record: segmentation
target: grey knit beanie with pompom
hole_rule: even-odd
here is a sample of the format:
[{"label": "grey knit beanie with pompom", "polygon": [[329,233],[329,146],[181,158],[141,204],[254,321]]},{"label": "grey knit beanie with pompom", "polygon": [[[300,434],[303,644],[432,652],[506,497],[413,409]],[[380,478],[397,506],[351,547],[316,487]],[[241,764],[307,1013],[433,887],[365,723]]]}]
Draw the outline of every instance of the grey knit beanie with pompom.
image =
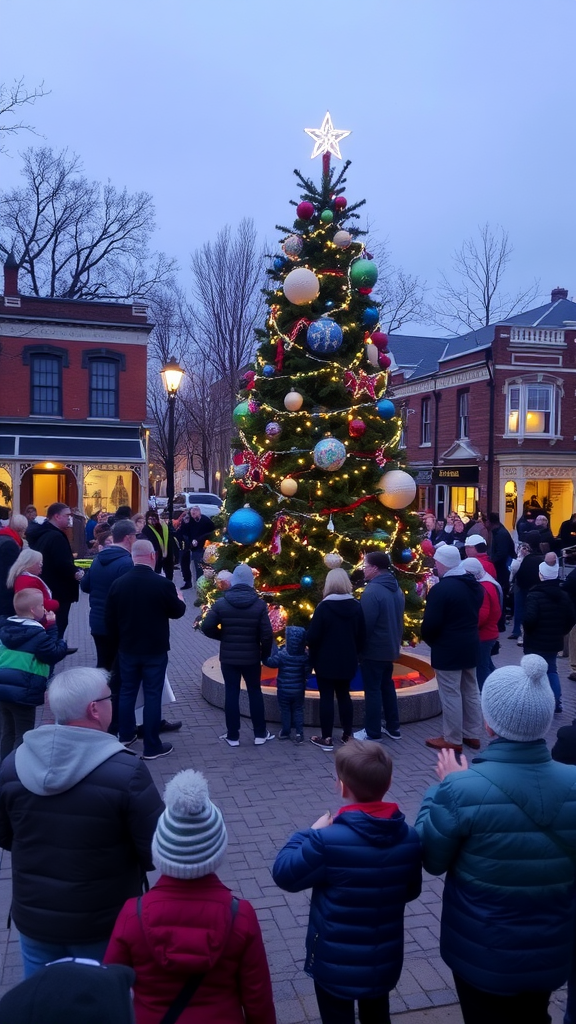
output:
[{"label": "grey knit beanie with pompom", "polygon": [[152,843],[152,853],[155,866],[165,875],[181,879],[189,879],[202,877],[215,871],[223,859],[228,843],[227,833],[220,810],[210,801],[206,779],[200,772],[191,769],[180,772],[167,783],[164,795],[165,809],[159,819]]},{"label": "grey knit beanie with pompom", "polygon": [[528,654],[523,657],[519,666],[508,666],[497,669],[485,680],[481,695],[482,712],[487,725],[500,737],[518,742],[528,742],[543,738],[552,724],[555,706],[555,700],[547,675],[547,662],[537,654]]}]

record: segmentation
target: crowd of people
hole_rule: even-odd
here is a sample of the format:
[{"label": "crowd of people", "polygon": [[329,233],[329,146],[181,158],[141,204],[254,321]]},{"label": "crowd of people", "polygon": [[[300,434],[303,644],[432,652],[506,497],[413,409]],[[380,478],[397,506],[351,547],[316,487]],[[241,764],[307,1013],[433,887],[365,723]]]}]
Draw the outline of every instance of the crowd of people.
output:
[{"label": "crowd of people", "polygon": [[[333,752],[342,806],[290,837],[271,867],[274,882],[287,893],[312,889],[304,969],[313,979],[322,1024],[353,1024],[356,1004],[362,1024],[389,1022],[389,995],[402,973],[405,906],[421,894],[422,870],[445,875],[440,950],[453,975],[465,1022],[547,1022],[550,993],[569,980],[565,1024],[576,1023],[576,964],[573,945],[576,920],[576,725],[562,728],[551,754],[544,739],[563,704],[555,657],[576,628],[576,571],[561,583],[556,546],[534,529],[517,546],[495,515],[462,530],[455,517],[424,539],[436,581],[428,595],[421,630],[435,671],[442,712],[442,733],[425,741],[438,754],[438,784],[427,792],[413,828],[397,804],[386,799],[393,765],[381,739],[402,740],[393,669],[401,647],[404,599],[386,553],[369,550],[362,561],[365,585],[359,600],[344,569],[331,569],[308,630],[287,626],[284,645],[275,643],[266,604],[257,594],[252,569],[240,563],[200,624],[204,634],[219,641],[225,698],[223,742],[240,747],[240,682],[246,683],[255,746],[275,739],[267,725],[260,682],[262,663],[276,669],[281,740],[304,740],[304,699],[311,671],[319,691],[320,734],[309,737],[316,747]],[[162,719],[171,621],[185,615],[186,605],[171,577],[184,548],[189,555],[181,564],[185,587],[202,572],[202,547],[211,534],[194,511],[174,527],[151,509],[140,519],[127,508],[91,530],[99,548],[88,570],[77,570],[69,540],[70,508],[55,502],[43,523],[14,515],[0,535],[0,700],[0,847],[12,851],[12,915],[19,932],[25,980],[0,1000],[0,1022],[74,1020],[75,1024],[214,1024],[221,1021],[272,1024],[276,1020],[268,962],[257,917],[250,903],[233,895],[216,874],[227,850],[227,827],[200,771],[179,771],[160,795],[145,764],[173,750],[160,736],[182,725]],[[63,637],[79,587],[88,595],[96,665],[51,673],[70,651]],[[517,614],[524,650],[520,666],[494,668],[494,649],[507,618]],[[365,695],[363,728],[353,733],[350,683],[359,670]],[[34,728],[35,709],[46,698],[55,723]],[[524,590],[520,611],[507,603],[511,581]],[[148,892],[145,875],[155,867],[162,875]],[[140,690],[143,698],[142,723],[135,716]],[[342,732],[334,737],[335,703]],[[134,757],[134,743],[142,739],[142,756]]]}]

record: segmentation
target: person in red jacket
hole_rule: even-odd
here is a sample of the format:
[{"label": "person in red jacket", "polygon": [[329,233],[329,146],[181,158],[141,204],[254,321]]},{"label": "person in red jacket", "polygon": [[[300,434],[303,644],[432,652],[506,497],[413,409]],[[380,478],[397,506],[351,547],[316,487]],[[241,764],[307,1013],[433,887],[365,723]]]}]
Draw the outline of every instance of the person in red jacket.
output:
[{"label": "person in red jacket", "polygon": [[141,898],[129,900],[119,914],[103,962],[130,966],[135,970],[134,1005],[136,1024],[159,1024],[180,995],[192,975],[201,980],[177,1019],[180,1024],[276,1024],[269,970],[260,929],[254,909],[247,900],[236,900],[214,873],[227,851],[227,834],[220,810],[210,801],[206,780],[200,772],[188,770],[180,772],[168,782],[164,796],[166,808],[160,818],[152,842],[152,858],[162,875],[153,888]]},{"label": "person in red jacket", "polygon": [[478,559],[486,572],[495,579],[497,575],[495,566],[487,553],[487,545],[482,536],[478,534],[472,534],[466,538],[465,553],[467,558],[474,558]]},{"label": "person in red jacket", "polygon": [[59,602],[53,599],[51,591],[47,585],[40,577],[43,565],[43,558],[42,553],[26,546],[21,552],[8,573],[7,582],[7,587],[13,590],[15,594],[25,589],[39,589],[44,597],[44,607],[47,612],[56,612],[59,608]]},{"label": "person in red jacket", "polygon": [[462,565],[480,584],[483,589],[483,602],[479,612],[479,647],[476,673],[478,685],[481,691],[486,678],[496,669],[491,656],[494,645],[499,636],[499,622],[502,612],[502,591],[500,586],[494,578],[486,572],[482,563],[478,558],[470,557],[462,560]]}]

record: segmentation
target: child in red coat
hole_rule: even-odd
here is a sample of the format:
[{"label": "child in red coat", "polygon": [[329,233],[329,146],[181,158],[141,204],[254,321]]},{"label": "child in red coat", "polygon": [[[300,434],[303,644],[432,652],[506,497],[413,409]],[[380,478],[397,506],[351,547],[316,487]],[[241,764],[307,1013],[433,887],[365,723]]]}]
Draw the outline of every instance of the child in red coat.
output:
[{"label": "child in red coat", "polygon": [[153,888],[141,898],[128,900],[119,915],[105,955],[105,963],[130,965],[135,970],[134,1005],[136,1024],[159,1024],[192,975],[202,978],[178,1019],[180,1024],[276,1024],[268,964],[255,911],[247,900],[236,900],[215,874],[227,848],[227,834],[220,810],[210,802],[206,781],[200,772],[189,770],[178,773],[167,785],[164,796],[166,808],[160,818],[152,843],[153,861],[163,874]]}]

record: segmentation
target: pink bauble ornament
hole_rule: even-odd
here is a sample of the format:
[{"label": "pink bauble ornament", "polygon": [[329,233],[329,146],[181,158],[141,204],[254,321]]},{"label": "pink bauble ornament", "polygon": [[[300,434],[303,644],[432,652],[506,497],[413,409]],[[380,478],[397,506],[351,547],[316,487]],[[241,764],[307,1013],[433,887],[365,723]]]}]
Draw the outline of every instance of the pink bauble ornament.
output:
[{"label": "pink bauble ornament", "polygon": [[366,426],[365,422],[361,419],[354,419],[349,422],[348,429],[349,435],[354,438],[360,438],[364,434],[366,430]]},{"label": "pink bauble ornament", "polygon": [[337,196],[334,201],[334,205],[337,210],[341,210],[345,209],[347,205],[347,199],[343,196]]},{"label": "pink bauble ornament", "polygon": [[308,201],[303,201],[298,204],[296,211],[298,218],[304,220],[309,220],[313,217],[315,212],[314,207],[312,203]]},{"label": "pink bauble ornament", "polygon": [[370,336],[370,343],[376,346],[379,350],[386,349],[388,345],[388,336],[384,332],[378,331],[374,331]]},{"label": "pink bauble ornament", "polygon": [[360,287],[357,292],[361,295],[365,296],[369,295],[372,291],[372,288],[368,287]]},{"label": "pink bauble ornament", "polygon": [[391,364],[391,360],[389,356],[383,351],[379,351],[378,356],[378,364],[380,368],[384,370],[389,368]]},{"label": "pink bauble ornament", "polygon": [[421,549],[424,555],[428,557],[432,557],[435,552],[435,548],[433,543],[429,538],[425,538],[421,543]]},{"label": "pink bauble ornament", "polygon": [[268,614],[271,626],[274,633],[278,633],[284,629],[288,621],[288,614],[285,608],[280,605],[273,604],[268,606]]},{"label": "pink bauble ornament", "polygon": [[291,391],[284,397],[284,405],[287,410],[292,412],[297,411],[302,407],[303,401],[303,396],[299,393],[295,391]]}]

